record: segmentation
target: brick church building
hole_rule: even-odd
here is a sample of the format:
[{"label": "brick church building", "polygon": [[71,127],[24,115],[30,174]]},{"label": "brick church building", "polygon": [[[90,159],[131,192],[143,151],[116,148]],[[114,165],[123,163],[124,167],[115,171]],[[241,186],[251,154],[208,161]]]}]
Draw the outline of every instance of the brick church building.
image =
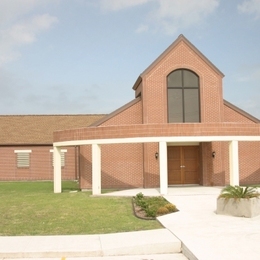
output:
[{"label": "brick church building", "polygon": [[260,183],[260,121],[227,101],[223,99],[223,89],[222,85],[223,73],[210,62],[199,50],[181,34],[137,79],[133,87],[136,96],[132,101],[88,127],[54,132],[54,151],[55,155],[54,172],[54,179],[56,192],[60,192],[61,167],[60,163],[61,149],[67,146],[79,146],[79,177],[81,189],[92,188],[94,194],[99,194],[102,188],[160,187],[161,193],[167,193],[167,187],[171,185],[188,185],[193,184],[209,186],[232,184],[247,184]]},{"label": "brick church building", "polygon": [[99,194],[102,188],[110,188],[159,187],[162,194],[167,192],[167,187],[173,185],[189,185],[222,186],[228,184],[260,184],[260,120],[254,117],[223,99],[222,72],[211,63],[197,48],[181,34],[137,79],[133,86],[134,99],[108,115],[14,116],[0,116],[0,180],[54,180],[54,191],[61,192],[61,179],[78,179],[81,189],[92,189],[94,194]]}]

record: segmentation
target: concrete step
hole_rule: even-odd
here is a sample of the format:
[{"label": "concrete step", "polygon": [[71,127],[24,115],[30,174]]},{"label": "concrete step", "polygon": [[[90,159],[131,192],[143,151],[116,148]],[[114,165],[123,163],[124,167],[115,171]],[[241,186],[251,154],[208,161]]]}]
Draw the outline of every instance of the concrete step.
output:
[{"label": "concrete step", "polygon": [[175,254],[181,252],[181,243],[168,229],[156,229],[158,230],[141,231],[120,233],[113,234],[89,235],[54,236],[35,236],[13,237],[0,237],[0,259],[3,258],[60,258],[64,257],[68,258],[73,257],[93,257],[116,256],[142,255],[163,254]]},{"label": "concrete step", "polygon": [[[141,255],[121,256],[114,256],[94,257],[73,257],[65,258],[67,257],[57,258],[9,258],[8,260],[37,260],[35,259],[42,260],[189,260],[183,254],[179,253],[177,254],[161,254],[145,255]],[[1,259],[0,257],[0,260],[6,260],[8,259]]]}]

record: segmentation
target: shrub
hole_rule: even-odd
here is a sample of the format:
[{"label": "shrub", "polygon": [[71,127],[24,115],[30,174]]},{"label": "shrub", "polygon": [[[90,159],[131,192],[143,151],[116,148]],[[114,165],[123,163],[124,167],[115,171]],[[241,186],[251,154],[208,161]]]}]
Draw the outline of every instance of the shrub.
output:
[{"label": "shrub", "polygon": [[143,198],[142,200],[138,200],[137,199],[136,204],[145,210],[147,207],[148,209],[148,204]]},{"label": "shrub", "polygon": [[156,208],[152,207],[148,207],[147,209],[146,207],[145,213],[146,211],[146,216],[149,217],[155,218],[157,214],[157,212]]},{"label": "shrub", "polygon": [[164,206],[164,207],[168,209],[169,212],[175,212],[176,210],[176,206],[173,204],[169,203]]},{"label": "shrub", "polygon": [[144,196],[141,192],[137,194],[134,198],[134,200],[136,204],[137,205],[144,209],[146,209],[148,206],[146,200],[145,201]]},{"label": "shrub", "polygon": [[140,193],[136,194],[135,198],[138,200],[145,198],[144,197],[143,193],[141,191]]},{"label": "shrub", "polygon": [[218,198],[222,198],[227,199],[232,198],[236,199],[245,198],[247,199],[255,197],[259,197],[260,195],[255,187],[248,187],[234,186],[228,185],[230,186],[227,186],[221,190],[221,193]]},{"label": "shrub", "polygon": [[[162,215],[167,214],[170,212],[174,212],[177,211],[176,206],[168,202],[165,198],[161,196],[151,197],[145,197],[142,193],[138,193],[137,195],[133,197],[133,202],[142,209],[145,213],[146,217],[153,218],[154,218],[158,215]],[[159,208],[164,208],[162,209],[161,209],[158,211]]]},{"label": "shrub", "polygon": [[157,211],[157,214],[160,215],[168,214],[169,213],[169,209],[165,206],[161,207],[159,207]]}]

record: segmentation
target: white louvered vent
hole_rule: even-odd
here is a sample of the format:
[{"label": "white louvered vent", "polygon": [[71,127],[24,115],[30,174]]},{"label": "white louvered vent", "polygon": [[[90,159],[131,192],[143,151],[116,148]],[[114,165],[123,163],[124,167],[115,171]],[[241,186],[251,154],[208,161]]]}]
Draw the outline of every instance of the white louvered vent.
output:
[{"label": "white louvered vent", "polygon": [[16,153],[17,161],[17,167],[20,168],[26,168],[30,167],[30,156],[31,150],[15,150],[14,152]]}]

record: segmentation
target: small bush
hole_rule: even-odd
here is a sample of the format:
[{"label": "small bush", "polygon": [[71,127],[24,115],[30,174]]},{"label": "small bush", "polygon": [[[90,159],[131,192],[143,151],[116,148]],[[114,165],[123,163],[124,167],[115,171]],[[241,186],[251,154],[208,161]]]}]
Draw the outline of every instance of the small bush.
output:
[{"label": "small bush", "polygon": [[143,199],[141,200],[137,200],[136,203],[137,205],[144,209],[148,208],[148,206],[147,202]]},{"label": "small bush", "polygon": [[134,200],[136,204],[137,205],[144,209],[146,209],[148,206],[146,200],[145,201],[144,196],[141,192],[137,194],[134,198]]},{"label": "small bush", "polygon": [[157,215],[161,215],[168,214],[169,213],[169,209],[165,206],[161,207],[159,207],[157,211]]},{"label": "small bush", "polygon": [[142,192],[141,192],[137,194],[136,194],[135,198],[138,200],[140,200],[144,198],[144,196]]},{"label": "small bush", "polygon": [[157,216],[157,212],[156,208],[152,208],[150,207],[149,209],[149,207],[144,211],[146,212],[146,216],[149,217],[155,218]]},{"label": "small bush", "polygon": [[167,208],[169,212],[175,212],[176,210],[176,206],[173,204],[169,203],[165,205],[165,208]]},{"label": "small bush", "polygon": [[[151,197],[145,197],[142,193],[138,193],[137,195],[133,197],[133,202],[142,209],[143,212],[145,212],[146,217],[153,218],[160,215],[168,214],[168,213],[177,211],[176,206],[168,202],[165,198],[161,196]],[[164,209],[159,209],[161,208],[163,208]]]}]

